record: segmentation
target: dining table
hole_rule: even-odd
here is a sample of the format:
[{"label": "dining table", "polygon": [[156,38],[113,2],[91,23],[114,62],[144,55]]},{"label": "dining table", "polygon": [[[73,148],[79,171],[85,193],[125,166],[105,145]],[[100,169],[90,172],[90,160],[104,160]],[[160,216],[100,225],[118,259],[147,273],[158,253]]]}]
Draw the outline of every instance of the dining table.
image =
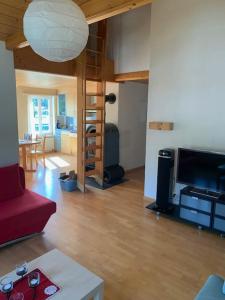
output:
[{"label": "dining table", "polygon": [[[29,169],[27,167],[27,149],[31,148],[32,146],[41,144],[41,141],[35,140],[19,140],[19,148],[21,149],[22,155],[22,165],[25,171],[36,171],[32,169],[33,168]],[[32,161],[32,156],[31,159]]]}]

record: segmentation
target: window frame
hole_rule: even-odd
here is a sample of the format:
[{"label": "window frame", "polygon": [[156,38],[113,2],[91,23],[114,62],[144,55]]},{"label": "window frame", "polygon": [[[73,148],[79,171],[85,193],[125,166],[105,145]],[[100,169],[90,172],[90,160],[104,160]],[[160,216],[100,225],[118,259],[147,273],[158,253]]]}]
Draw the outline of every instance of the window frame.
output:
[{"label": "window frame", "polygon": [[[36,95],[32,94],[34,95],[29,95],[28,100],[28,124],[29,132],[33,134],[31,135],[37,135],[41,136],[46,135],[50,136],[54,134],[54,104],[55,96],[51,95]],[[43,131],[42,128],[43,125],[42,120],[42,116],[41,103],[42,99],[48,99],[49,103],[49,127],[50,127],[48,131]],[[33,108],[33,99],[38,99],[38,112],[39,118],[38,116],[39,131],[34,130],[34,124],[32,124],[32,116],[34,111]]]}]

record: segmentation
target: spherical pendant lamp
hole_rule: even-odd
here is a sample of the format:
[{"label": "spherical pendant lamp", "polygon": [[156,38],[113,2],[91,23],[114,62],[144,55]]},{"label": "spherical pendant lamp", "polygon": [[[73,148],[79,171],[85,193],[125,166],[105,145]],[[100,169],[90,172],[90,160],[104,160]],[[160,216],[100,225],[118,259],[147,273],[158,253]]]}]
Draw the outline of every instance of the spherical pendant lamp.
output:
[{"label": "spherical pendant lamp", "polygon": [[80,54],[85,47],[87,43],[89,33],[89,29],[84,15],[80,7],[71,0],[33,0],[29,5],[25,13],[23,22],[24,28],[24,34],[32,49],[40,56],[50,61],[57,62],[62,62],[74,59]]}]

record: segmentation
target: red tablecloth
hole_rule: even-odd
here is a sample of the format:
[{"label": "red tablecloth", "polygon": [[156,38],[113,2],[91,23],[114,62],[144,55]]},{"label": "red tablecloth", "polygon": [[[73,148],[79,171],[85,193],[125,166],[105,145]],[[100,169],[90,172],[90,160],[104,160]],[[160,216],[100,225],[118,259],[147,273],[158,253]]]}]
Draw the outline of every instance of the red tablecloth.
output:
[{"label": "red tablecloth", "polygon": [[[31,272],[39,272],[40,274],[40,284],[36,289],[36,300],[44,300],[51,296],[44,293],[45,288],[49,287],[50,286],[54,286],[57,288],[57,292],[56,293],[60,290],[60,288],[49,280],[39,269],[36,269]],[[21,279],[20,279],[14,283],[14,288],[11,294],[13,294],[12,295],[16,293],[21,292],[24,294],[24,300],[33,300],[33,293],[34,293],[33,289],[30,288],[28,284],[28,275],[30,274],[28,274]],[[6,295],[1,292],[0,293],[0,300],[6,300]]]}]

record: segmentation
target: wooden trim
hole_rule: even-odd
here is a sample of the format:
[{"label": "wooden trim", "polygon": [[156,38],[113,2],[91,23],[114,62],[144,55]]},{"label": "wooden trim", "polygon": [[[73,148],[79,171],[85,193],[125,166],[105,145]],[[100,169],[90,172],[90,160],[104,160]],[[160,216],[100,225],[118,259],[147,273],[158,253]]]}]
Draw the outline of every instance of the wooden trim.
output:
[{"label": "wooden trim", "polygon": [[41,57],[34,52],[31,48],[32,47],[24,47],[26,48],[19,49],[15,49],[14,52],[14,63],[15,69],[33,71],[62,75],[71,76],[75,76],[76,70],[76,60],[61,63],[51,62]]},{"label": "wooden trim", "polygon": [[85,153],[83,150],[85,146],[84,141],[84,117],[83,113],[85,108],[86,102],[86,79],[85,81],[86,75],[86,53],[87,52],[83,51],[77,60],[77,73],[78,77],[77,78],[77,183],[78,187],[81,192],[85,192],[85,167],[84,163],[85,157]]},{"label": "wooden trim", "polygon": [[17,48],[23,48],[29,46],[29,44],[26,40],[25,36],[24,36],[23,32],[16,32],[16,33],[10,36],[6,39],[6,47],[9,51],[10,50]]},{"label": "wooden trim", "polygon": [[115,78],[114,78],[115,76],[114,61],[107,58],[106,57],[105,63],[105,67],[103,71],[104,73],[103,72],[103,77],[106,81],[111,82],[115,82]]},{"label": "wooden trim", "polygon": [[79,5],[84,12],[88,22],[90,24],[109,18],[114,16],[145,5],[152,3],[153,0],[112,0],[114,1],[106,0],[90,0],[85,2],[83,5]]},{"label": "wooden trim", "polygon": [[146,71],[141,71],[125,73],[116,74],[115,77],[115,81],[118,82],[132,81],[145,80],[149,80],[149,71],[145,70]]},{"label": "wooden trim", "polygon": [[[83,11],[86,17],[88,24],[91,24],[108,18],[128,11],[149,4],[154,0],[112,0],[114,1],[106,0],[89,0],[80,5],[80,7]],[[29,46],[22,32],[19,32],[15,33],[10,36],[6,39],[6,48],[9,50],[16,49],[14,48]],[[22,17],[19,11],[17,16]],[[27,6],[25,6],[24,13],[25,11]]]},{"label": "wooden trim", "polygon": [[143,197],[144,201],[151,202],[149,203],[153,203],[157,200],[150,197],[144,196]]},{"label": "wooden trim", "polygon": [[172,131],[174,128],[174,123],[170,122],[149,122],[149,129],[155,130],[168,131]]},{"label": "wooden trim", "polygon": [[128,174],[139,171],[145,169],[145,165],[138,167],[126,170],[125,171],[126,174]]},{"label": "wooden trim", "polygon": [[[77,76],[79,72],[79,63],[78,65],[79,58],[74,60],[61,63],[51,62],[37,55],[30,47],[26,47],[21,49],[16,49],[12,52],[14,52],[14,63],[15,69],[22,70],[34,71],[38,72],[54,74],[69,76]],[[114,62],[106,58],[104,75],[103,76],[106,81],[114,82]],[[90,53],[87,53],[87,60],[90,54],[90,58],[91,57]]]}]

